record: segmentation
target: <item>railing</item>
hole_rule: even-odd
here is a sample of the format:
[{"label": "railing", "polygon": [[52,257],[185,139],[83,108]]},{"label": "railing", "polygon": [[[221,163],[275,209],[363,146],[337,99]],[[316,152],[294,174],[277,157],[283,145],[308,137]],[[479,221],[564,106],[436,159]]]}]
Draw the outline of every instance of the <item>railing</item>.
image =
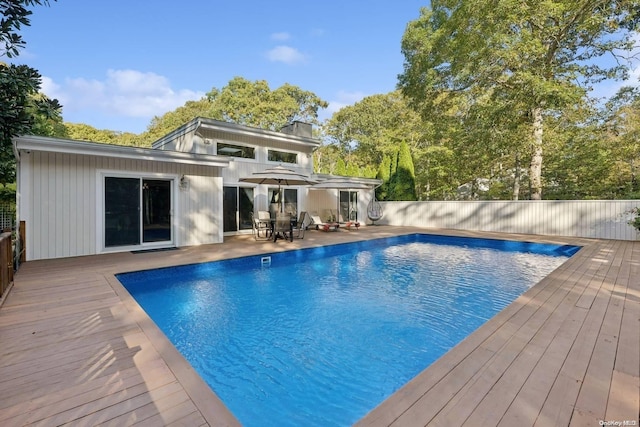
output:
[{"label": "railing", "polygon": [[5,232],[0,235],[0,297],[2,297],[13,281],[14,265],[12,237],[12,232]]},{"label": "railing", "polygon": [[568,236],[622,240],[639,240],[638,232],[627,222],[633,218],[631,210],[640,205],[640,200],[604,200],[600,201],[444,201],[422,202],[381,202],[384,214],[382,218],[377,224],[402,225],[480,231],[488,231],[523,234]]}]

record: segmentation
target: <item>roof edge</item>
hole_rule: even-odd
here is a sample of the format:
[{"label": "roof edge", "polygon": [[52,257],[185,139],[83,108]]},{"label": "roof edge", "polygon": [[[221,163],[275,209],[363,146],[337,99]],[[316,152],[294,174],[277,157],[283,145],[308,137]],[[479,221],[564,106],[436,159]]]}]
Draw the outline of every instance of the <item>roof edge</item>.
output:
[{"label": "roof edge", "polygon": [[190,164],[220,167],[228,167],[230,160],[219,156],[152,149],[83,141],[31,135],[13,137],[13,143],[18,151],[37,151],[70,154],[102,156],[104,157],[133,159],[186,164]]},{"label": "roof edge", "polygon": [[159,139],[153,142],[152,147],[157,148],[162,146],[179,136],[183,135],[191,131],[197,133],[199,129],[215,130],[232,134],[257,137],[266,139],[283,141],[290,143],[299,144],[315,148],[321,145],[321,139],[306,137],[280,132],[253,127],[202,117],[197,117],[181,126]]}]

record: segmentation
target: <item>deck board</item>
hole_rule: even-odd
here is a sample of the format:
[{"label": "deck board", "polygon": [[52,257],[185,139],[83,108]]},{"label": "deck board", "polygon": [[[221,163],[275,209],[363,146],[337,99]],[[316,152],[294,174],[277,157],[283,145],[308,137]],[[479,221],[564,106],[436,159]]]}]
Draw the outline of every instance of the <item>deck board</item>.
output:
[{"label": "deck board", "polygon": [[246,235],[227,238],[224,244],[185,248],[175,251],[138,254],[127,253],[27,262],[16,275],[14,286],[0,308],[0,425],[61,425],[148,426],[169,425],[209,426],[238,425],[236,420],[114,277],[115,273],[206,261],[417,232],[582,245],[583,249],[363,418],[357,425],[365,426],[470,425],[567,426],[598,425],[602,421],[638,421],[640,406],[640,242],[583,239],[379,226],[335,233],[310,232],[296,242],[256,242]]}]

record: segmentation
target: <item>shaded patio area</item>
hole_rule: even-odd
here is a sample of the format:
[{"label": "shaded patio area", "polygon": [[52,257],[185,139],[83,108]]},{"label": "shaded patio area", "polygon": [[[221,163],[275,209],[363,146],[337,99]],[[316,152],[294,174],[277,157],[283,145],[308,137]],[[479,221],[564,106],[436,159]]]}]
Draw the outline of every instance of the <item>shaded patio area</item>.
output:
[{"label": "shaded patio area", "polygon": [[123,253],[25,263],[15,277],[15,284],[0,309],[0,393],[0,425],[189,425],[238,425],[235,419],[114,277],[116,273],[214,260],[417,232],[580,245],[583,249],[361,420],[362,426],[470,425],[559,425],[600,425],[601,421],[634,421],[638,424],[640,405],[640,242],[551,237],[381,226],[331,233],[308,231],[303,240],[255,242],[251,235],[227,237],[223,244],[183,248],[177,250],[134,254]]}]

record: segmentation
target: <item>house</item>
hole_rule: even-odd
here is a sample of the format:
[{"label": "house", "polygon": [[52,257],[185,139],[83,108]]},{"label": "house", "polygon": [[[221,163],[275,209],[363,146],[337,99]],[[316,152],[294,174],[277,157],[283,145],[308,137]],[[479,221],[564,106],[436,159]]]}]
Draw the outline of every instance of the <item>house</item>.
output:
[{"label": "house", "polygon": [[[25,222],[26,260],[32,260],[219,243],[228,235],[251,232],[251,216],[254,211],[268,209],[278,187],[243,183],[239,179],[278,164],[308,175],[313,173],[313,152],[321,143],[312,136],[311,124],[295,122],[276,132],[198,117],[155,142],[151,148],[139,148],[35,136],[23,136],[13,139],[17,164],[17,220]],[[308,187],[284,187],[284,203],[291,212],[310,211],[322,212],[327,209],[344,207],[345,215],[364,223],[367,204],[373,196],[373,190],[345,191],[309,191]],[[378,185],[378,180],[353,179],[359,183]],[[313,175],[318,182],[327,179],[329,175]]]}]

